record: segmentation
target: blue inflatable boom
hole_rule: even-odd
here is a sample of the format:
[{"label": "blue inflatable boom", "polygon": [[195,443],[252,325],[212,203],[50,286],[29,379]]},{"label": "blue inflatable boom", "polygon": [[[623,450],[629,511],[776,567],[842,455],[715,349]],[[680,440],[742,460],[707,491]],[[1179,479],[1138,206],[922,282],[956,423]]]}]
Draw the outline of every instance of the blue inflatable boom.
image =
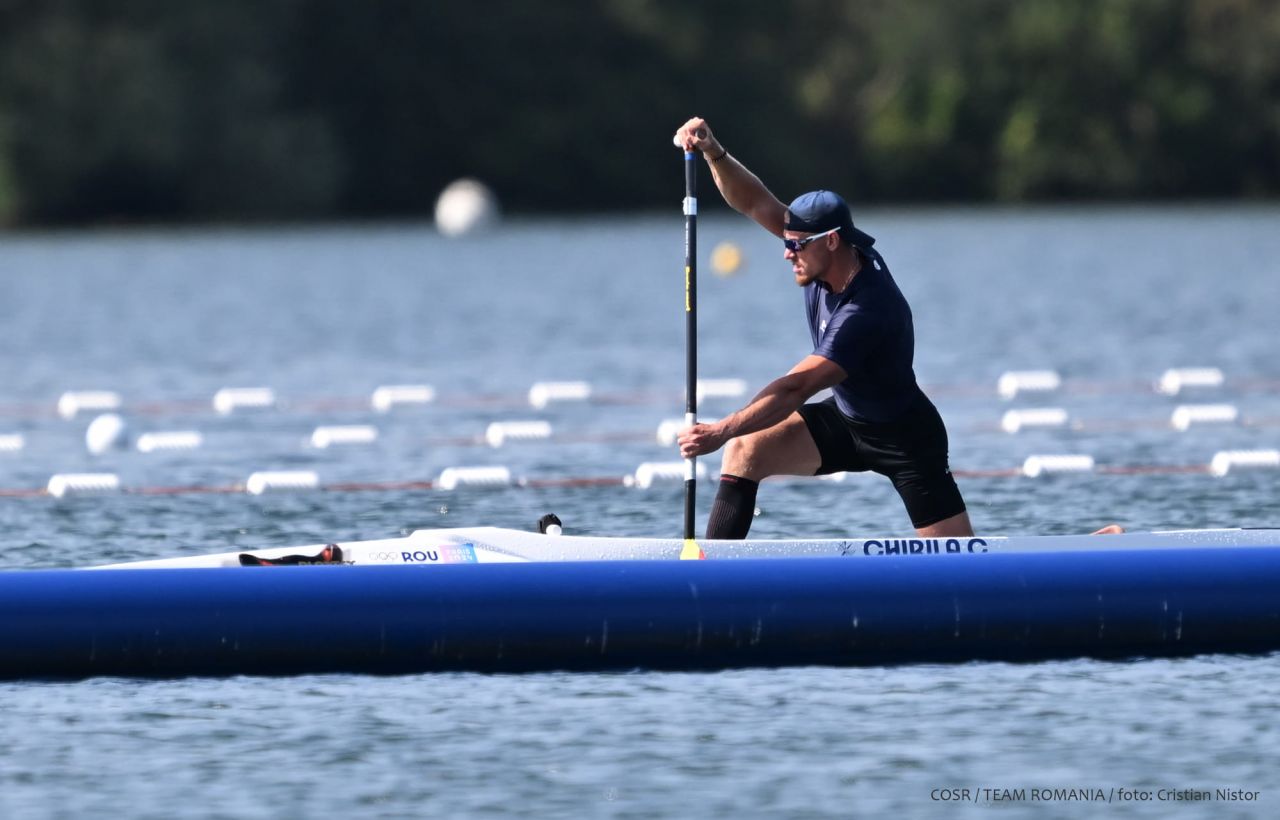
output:
[{"label": "blue inflatable boom", "polygon": [[458,565],[429,567],[295,567],[279,569],[169,569],[8,571],[0,574],[0,679],[75,679],[101,675],[147,677],[353,673],[394,674],[452,670],[515,672],[542,670],[702,670],[800,665],[860,665],[983,660],[1020,661],[1087,656],[1106,658],[1271,651],[1280,648],[1280,550],[1276,547],[1002,554],[961,561],[890,557],[874,561],[822,558],[716,561],[639,561]]}]

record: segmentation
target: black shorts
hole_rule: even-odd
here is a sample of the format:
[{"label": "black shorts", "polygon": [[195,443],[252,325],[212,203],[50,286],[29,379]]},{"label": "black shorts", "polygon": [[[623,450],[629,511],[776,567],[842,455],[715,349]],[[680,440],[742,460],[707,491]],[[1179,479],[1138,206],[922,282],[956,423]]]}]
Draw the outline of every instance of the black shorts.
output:
[{"label": "black shorts", "polygon": [[888,423],[861,422],[849,418],[840,411],[833,398],[803,405],[798,411],[804,420],[821,456],[819,475],[845,471],[851,472],[872,471],[889,477],[900,495],[915,528],[926,527],[965,511],[964,502],[949,469],[947,431],[933,403],[923,396],[903,419]]}]

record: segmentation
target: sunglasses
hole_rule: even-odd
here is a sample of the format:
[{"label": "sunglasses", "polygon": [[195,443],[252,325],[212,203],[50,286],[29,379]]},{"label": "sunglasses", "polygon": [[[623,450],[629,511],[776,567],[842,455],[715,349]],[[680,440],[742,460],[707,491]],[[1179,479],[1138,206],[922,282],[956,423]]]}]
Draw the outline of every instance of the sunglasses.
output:
[{"label": "sunglasses", "polygon": [[805,246],[818,239],[837,232],[841,229],[838,227],[801,239],[783,239],[784,248],[789,251],[796,253],[802,251]]}]

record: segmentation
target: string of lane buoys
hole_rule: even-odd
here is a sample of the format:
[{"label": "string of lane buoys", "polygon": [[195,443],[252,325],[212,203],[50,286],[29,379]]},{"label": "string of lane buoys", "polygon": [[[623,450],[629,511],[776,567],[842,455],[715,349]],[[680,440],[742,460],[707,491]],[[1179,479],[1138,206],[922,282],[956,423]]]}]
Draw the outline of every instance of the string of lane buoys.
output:
[{"label": "string of lane buoys", "polygon": [[[253,472],[244,482],[227,485],[155,486],[126,487],[115,473],[61,473],[53,475],[43,488],[0,489],[0,497],[24,497],[51,496],[57,498],[111,494],[166,495],[209,493],[245,493],[252,495],[319,490],[345,492],[415,490],[455,491],[473,489],[625,486],[644,490],[663,484],[678,485],[685,479],[684,462],[644,462],[627,475],[517,477],[509,467],[496,465],[450,466],[431,479],[323,483],[315,470],[268,470]],[[1017,467],[952,471],[957,478],[1037,478],[1065,475],[1153,475],[1204,474],[1221,478],[1244,471],[1280,470],[1280,449],[1218,450],[1207,463],[1122,465],[1100,463],[1093,455],[1078,453],[1051,453],[1030,455]],[[811,479],[793,478],[785,480],[844,482],[860,474],[838,473]],[[698,480],[707,478],[709,471],[702,461],[696,467]]]}]

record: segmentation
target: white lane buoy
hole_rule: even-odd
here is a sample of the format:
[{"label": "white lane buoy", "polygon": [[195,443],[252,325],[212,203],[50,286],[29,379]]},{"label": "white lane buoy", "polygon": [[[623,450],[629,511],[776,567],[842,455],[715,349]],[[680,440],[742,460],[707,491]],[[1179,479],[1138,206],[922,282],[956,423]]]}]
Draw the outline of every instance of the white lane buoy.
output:
[{"label": "white lane buoy", "polygon": [[16,452],[25,448],[25,437],[21,434],[0,434],[0,452]]},{"label": "white lane buoy", "polygon": [[118,410],[121,405],[121,399],[118,393],[112,391],[90,390],[88,391],[67,391],[60,396],[57,407],[59,415],[65,419],[73,419],[80,411],[93,411],[97,412]]},{"label": "white lane buoy", "polygon": [[1280,450],[1272,449],[1221,451],[1213,456],[1210,465],[1210,473],[1221,478],[1237,468],[1268,469],[1280,468]]},{"label": "white lane buoy", "polygon": [[1186,387],[1206,388],[1214,388],[1222,386],[1225,380],[1223,372],[1219,368],[1213,367],[1184,367],[1167,369],[1162,375],[1157,384],[1157,391],[1167,395],[1177,395]]},{"label": "white lane buoy", "polygon": [[216,412],[222,415],[228,415],[238,410],[245,409],[261,409],[273,407],[277,401],[274,392],[271,388],[263,387],[237,388],[220,388],[213,397],[213,406]]},{"label": "white lane buoy", "polygon": [[[684,460],[675,462],[646,462],[639,465],[632,475],[625,477],[623,484],[641,489],[647,489],[657,482],[684,482],[686,474],[687,464]],[[703,462],[697,461],[695,471],[695,478],[700,480],[706,478],[706,469]]]},{"label": "white lane buoy", "polygon": [[504,487],[512,485],[512,478],[509,468],[502,466],[493,467],[452,467],[444,469],[436,481],[436,485],[442,490],[452,490],[462,487]]},{"label": "white lane buoy", "polygon": [[85,443],[89,452],[96,455],[124,446],[127,426],[124,421],[119,415],[112,413],[97,416],[89,425],[85,434]]},{"label": "white lane buoy", "polygon": [[497,448],[509,441],[528,441],[549,439],[552,434],[551,424],[546,421],[537,420],[533,421],[516,421],[494,422],[488,425],[485,434],[485,441],[492,447]]},{"label": "white lane buoy", "polygon": [[592,391],[590,384],[584,381],[548,381],[535,383],[530,389],[528,399],[532,407],[536,409],[543,409],[552,402],[575,401],[585,401],[590,398]]},{"label": "white lane buoy", "polygon": [[70,496],[105,494],[118,492],[121,487],[118,475],[111,473],[66,473],[53,475],[48,482],[46,488],[49,495],[59,498]]},{"label": "white lane buoy", "polygon": [[432,386],[426,385],[385,385],[377,387],[371,396],[371,405],[374,410],[383,413],[388,412],[398,405],[403,404],[427,404],[435,400],[435,392]]},{"label": "white lane buoy", "polygon": [[1088,455],[1076,455],[1037,455],[1029,456],[1024,462],[1022,469],[1023,475],[1034,478],[1042,475],[1072,472],[1092,472],[1095,467],[1095,461],[1093,457]]},{"label": "white lane buoy", "polygon": [[1194,424],[1212,423],[1221,424],[1235,423],[1239,418],[1239,410],[1233,404],[1204,404],[1202,405],[1181,405],[1175,409],[1171,417],[1171,424],[1174,429],[1185,432]]},{"label": "white lane buoy", "polygon": [[1002,398],[1011,399],[1017,396],[1021,392],[1050,392],[1058,390],[1061,386],[1062,382],[1061,376],[1054,370],[1029,370],[1027,371],[1007,371],[1000,376],[997,385],[997,391]]},{"label": "white lane buoy", "polygon": [[149,453],[161,451],[173,451],[199,449],[203,444],[203,435],[197,431],[166,431],[164,432],[151,432],[140,435],[135,445],[137,450],[142,453]]},{"label": "white lane buoy", "polygon": [[459,179],[446,186],[437,199],[435,207],[435,223],[441,234],[451,237],[457,236],[496,225],[500,215],[496,197],[486,185],[475,179]]},{"label": "white lane buoy", "polygon": [[352,445],[369,444],[375,442],[378,437],[378,429],[370,425],[334,425],[316,427],[309,442],[313,448],[324,449],[334,445]]},{"label": "white lane buoy", "polygon": [[245,488],[248,493],[254,495],[261,495],[268,492],[310,490],[318,488],[319,484],[318,475],[313,471],[259,471],[251,474],[246,482]]},{"label": "white lane buoy", "polygon": [[1068,414],[1065,409],[1057,408],[1031,408],[1008,410],[1001,418],[1001,429],[1009,433],[1017,433],[1026,428],[1033,427],[1062,427],[1068,422]]}]

